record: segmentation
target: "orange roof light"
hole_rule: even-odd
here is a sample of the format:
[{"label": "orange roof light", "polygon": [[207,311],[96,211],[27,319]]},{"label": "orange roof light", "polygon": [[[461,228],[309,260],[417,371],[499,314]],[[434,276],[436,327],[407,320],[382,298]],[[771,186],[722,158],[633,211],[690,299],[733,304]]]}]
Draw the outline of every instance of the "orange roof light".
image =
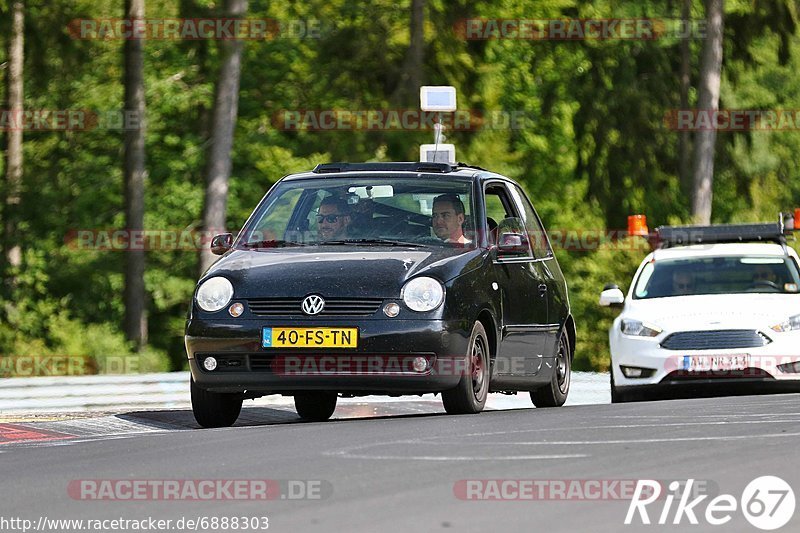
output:
[{"label": "orange roof light", "polygon": [[628,217],[628,236],[638,236],[649,237],[649,229],[648,231],[646,216],[644,215],[632,215]]},{"label": "orange roof light", "polygon": [[800,230],[800,208],[795,208],[794,213],[794,225],[793,229],[796,231]]}]

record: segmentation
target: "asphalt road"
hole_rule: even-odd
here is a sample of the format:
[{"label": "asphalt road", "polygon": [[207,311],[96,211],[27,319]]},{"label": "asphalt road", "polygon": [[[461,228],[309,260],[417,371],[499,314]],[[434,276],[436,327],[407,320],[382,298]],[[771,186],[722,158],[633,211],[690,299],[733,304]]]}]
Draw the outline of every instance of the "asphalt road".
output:
[{"label": "asphalt road", "polygon": [[[0,432],[0,518],[51,519],[170,519],[209,517],[269,517],[269,531],[372,532],[446,531],[756,531],[738,507],[724,526],[708,526],[703,515],[709,497],[728,493],[739,499],[748,483],[759,476],[775,475],[800,491],[800,394],[681,400],[615,405],[582,405],[551,409],[522,409],[491,411],[471,416],[448,416],[433,402],[370,404],[347,404],[327,423],[300,423],[290,409],[246,408],[237,428],[196,430],[189,411],[181,410],[95,415],[78,418],[42,416],[1,425]],[[280,494],[268,490],[270,500],[199,501],[175,500],[90,500],[103,494],[98,483],[82,497],[75,484],[83,480],[247,480],[282,480]],[[680,526],[671,525],[679,497],[671,504],[667,526],[643,526],[636,516],[632,526],[623,525],[631,497],[614,488],[614,481],[631,484],[640,479],[687,481],[690,477],[708,498],[695,507],[701,525],[689,526],[685,515]],[[534,479],[553,500],[530,499],[530,491],[517,501],[475,500],[482,497],[517,497],[513,487],[529,486]],[[286,480],[294,480],[293,488],[311,491],[314,498],[290,499]],[[657,522],[667,500],[661,499],[647,506],[650,519]],[[496,492],[499,485],[475,480],[527,480],[528,485],[505,483],[505,493]],[[800,531],[800,509],[782,530]],[[592,480],[611,487],[599,501]],[[115,496],[125,496],[115,481]]]}]

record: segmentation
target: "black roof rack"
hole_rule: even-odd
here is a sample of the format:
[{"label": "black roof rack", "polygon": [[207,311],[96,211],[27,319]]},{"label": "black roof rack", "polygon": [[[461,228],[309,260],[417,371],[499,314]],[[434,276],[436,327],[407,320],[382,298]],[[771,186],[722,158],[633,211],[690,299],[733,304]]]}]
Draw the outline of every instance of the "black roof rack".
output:
[{"label": "black roof rack", "polygon": [[447,163],[421,162],[385,162],[363,163],[353,163],[342,162],[336,163],[318,164],[312,172],[320,174],[345,172],[352,171],[398,171],[419,172],[448,173],[457,170],[458,166]]},{"label": "black roof rack", "polygon": [[456,162],[456,166],[462,168],[466,168],[488,172],[488,170],[479,166],[467,164],[462,162],[458,162],[457,164]]},{"label": "black roof rack", "polygon": [[725,224],[706,226],[661,226],[656,229],[657,248],[665,248],[695,244],[731,243],[750,242],[773,242],[785,245],[787,241],[782,216],[778,223],[738,224]]}]

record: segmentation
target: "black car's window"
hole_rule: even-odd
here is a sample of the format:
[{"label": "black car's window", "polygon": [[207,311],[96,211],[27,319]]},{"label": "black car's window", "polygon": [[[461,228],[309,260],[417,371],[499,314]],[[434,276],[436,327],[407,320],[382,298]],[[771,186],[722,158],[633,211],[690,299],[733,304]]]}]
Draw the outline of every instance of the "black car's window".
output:
[{"label": "black car's window", "polygon": [[283,235],[287,230],[287,225],[297,204],[300,199],[302,192],[301,190],[288,190],[274,199],[269,210],[253,225],[253,230],[250,237],[263,241],[270,240],[276,240]]},{"label": "black car's window", "polygon": [[644,266],[634,288],[634,299],[642,299],[689,295],[745,293],[798,293],[800,278],[794,263],[787,258],[772,256],[725,256],[653,261]]},{"label": "black car's window", "polygon": [[[506,187],[500,183],[491,183],[486,187],[485,194],[485,201],[487,212],[487,225],[490,231],[490,242],[496,242],[497,238],[496,233],[505,227],[510,228],[518,226],[515,221],[523,220]],[[492,229],[500,225],[499,229]],[[508,221],[507,225],[504,221]]]},{"label": "black car's window", "polygon": [[278,184],[263,201],[242,233],[237,246],[256,249],[287,246],[330,245],[413,244],[423,246],[446,246],[468,249],[475,247],[472,192],[471,181],[439,177],[428,179],[416,179],[389,177],[383,175],[316,178],[284,181]]},{"label": "black car's window", "polygon": [[522,189],[517,186],[511,186],[511,193],[522,210],[524,221],[534,253],[535,257],[540,258],[548,257],[553,255],[547,235],[532,205]]}]

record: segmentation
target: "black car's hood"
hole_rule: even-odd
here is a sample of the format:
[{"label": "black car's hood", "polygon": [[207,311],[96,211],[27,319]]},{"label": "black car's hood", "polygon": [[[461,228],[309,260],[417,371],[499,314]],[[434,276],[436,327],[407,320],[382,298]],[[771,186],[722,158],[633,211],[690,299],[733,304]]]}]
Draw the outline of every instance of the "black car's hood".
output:
[{"label": "black car's hood", "polygon": [[402,249],[385,247],[344,248],[334,247],[297,248],[263,251],[235,250],[218,261],[203,278],[219,275],[227,277],[233,283],[235,298],[278,297],[299,297],[312,293],[333,297],[355,296],[364,297],[397,298],[405,281],[417,275],[428,275],[445,282],[478,266],[485,251],[479,249],[467,251],[455,248]]}]

